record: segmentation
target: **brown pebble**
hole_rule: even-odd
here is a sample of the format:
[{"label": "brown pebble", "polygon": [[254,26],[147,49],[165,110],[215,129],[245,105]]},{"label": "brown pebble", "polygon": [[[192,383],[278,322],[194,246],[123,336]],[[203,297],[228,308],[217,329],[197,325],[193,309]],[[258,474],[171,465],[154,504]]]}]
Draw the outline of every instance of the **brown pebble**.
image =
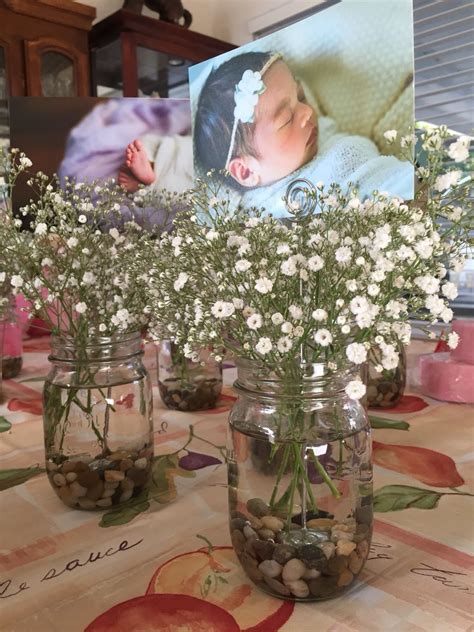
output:
[{"label": "brown pebble", "polygon": [[355,575],[357,575],[360,571],[364,563],[364,560],[358,556],[354,551],[350,556],[349,561],[349,568],[351,572]]},{"label": "brown pebble", "polygon": [[124,451],[118,451],[111,454],[106,458],[111,461],[117,461],[121,460],[126,459],[129,457],[129,453],[128,453]]},{"label": "brown pebble", "polygon": [[347,568],[348,564],[348,558],[344,556],[335,556],[328,560],[326,573],[332,576],[339,575],[343,570]]},{"label": "brown pebble", "polygon": [[125,477],[125,473],[121,471],[115,470],[105,470],[104,473],[104,477],[107,482],[117,482],[122,481]]},{"label": "brown pebble", "polygon": [[92,470],[88,470],[86,471],[82,471],[77,474],[77,480],[80,485],[84,487],[90,487],[95,485],[100,479],[99,472]]},{"label": "brown pebble", "polygon": [[137,487],[144,485],[147,483],[149,475],[147,470],[142,470],[135,468],[130,468],[127,472],[127,477],[131,479]]},{"label": "brown pebble", "polygon": [[273,531],[269,529],[261,529],[258,531],[258,535],[261,540],[268,540],[273,539],[275,535]]},{"label": "brown pebble", "polygon": [[352,582],[353,578],[353,574],[348,569],[344,569],[341,573],[338,579],[337,584],[338,586],[343,587],[348,585]]},{"label": "brown pebble", "polygon": [[335,520],[326,518],[318,518],[316,519],[312,519],[307,522],[307,527],[310,528],[329,532],[334,525],[336,524]]},{"label": "brown pebble", "polygon": [[101,498],[102,495],[104,490],[104,484],[102,480],[98,480],[98,481],[89,487],[87,493],[86,492],[86,497],[92,500],[96,501]]},{"label": "brown pebble", "polygon": [[75,471],[75,469],[79,462],[69,461],[65,461],[62,466],[62,471],[64,474]]},{"label": "brown pebble", "polygon": [[131,459],[125,459],[120,462],[119,469],[122,471],[126,471],[132,467],[133,467],[134,463]]},{"label": "brown pebble", "polygon": [[356,553],[363,559],[365,559],[368,554],[369,550],[369,546],[367,540],[363,540],[357,544]]},{"label": "brown pebble", "polygon": [[243,553],[245,542],[246,544],[246,538],[240,530],[237,529],[231,532],[231,538],[232,544],[237,554]]}]

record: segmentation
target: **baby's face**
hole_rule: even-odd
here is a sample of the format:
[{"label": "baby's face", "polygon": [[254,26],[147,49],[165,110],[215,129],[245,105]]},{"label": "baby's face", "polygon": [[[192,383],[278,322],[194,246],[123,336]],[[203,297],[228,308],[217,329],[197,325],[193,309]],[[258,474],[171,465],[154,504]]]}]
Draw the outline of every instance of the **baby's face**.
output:
[{"label": "baby's face", "polygon": [[260,177],[259,185],[265,185],[285,177],[309,161],[316,155],[318,146],[318,128],[316,113],[306,102],[304,91],[295,80],[288,67],[283,61],[275,61],[262,78],[267,89],[260,95],[256,110],[256,124],[254,136],[254,145],[258,155],[256,168]]}]

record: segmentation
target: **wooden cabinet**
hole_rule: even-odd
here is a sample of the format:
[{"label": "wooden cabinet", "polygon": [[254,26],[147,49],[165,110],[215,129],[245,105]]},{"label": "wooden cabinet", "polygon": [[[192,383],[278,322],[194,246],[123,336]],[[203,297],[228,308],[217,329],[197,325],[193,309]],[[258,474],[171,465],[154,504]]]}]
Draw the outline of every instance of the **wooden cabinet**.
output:
[{"label": "wooden cabinet", "polygon": [[94,93],[99,96],[128,97],[141,96],[188,97],[188,70],[189,66],[233,49],[233,45],[161,20],[140,15],[124,10],[119,10],[94,26],[91,33],[92,78]]},{"label": "wooden cabinet", "polygon": [[68,0],[0,0],[0,97],[10,96],[85,96],[90,94],[90,82],[88,32],[91,28],[96,13],[95,8]]}]

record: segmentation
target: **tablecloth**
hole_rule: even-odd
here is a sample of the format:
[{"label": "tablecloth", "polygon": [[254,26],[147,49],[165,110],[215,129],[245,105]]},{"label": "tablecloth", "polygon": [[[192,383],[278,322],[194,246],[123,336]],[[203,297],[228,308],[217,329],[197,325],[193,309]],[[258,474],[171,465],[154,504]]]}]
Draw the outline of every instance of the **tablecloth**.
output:
[{"label": "tablecloth", "polygon": [[416,392],[416,367],[418,354],[432,349],[415,344],[409,349],[410,389],[395,411],[370,411],[373,418],[376,517],[373,541],[367,563],[356,584],[344,595],[328,602],[292,604],[259,592],[244,575],[229,544],[225,455],[226,417],[235,398],[231,386],[236,370],[224,369],[225,387],[216,409],[197,413],[183,413],[165,409],[158,395],[154,349],[148,348],[145,361],[154,378],[155,464],[159,483],[150,501],[128,509],[97,513],[68,509],[54,494],[44,473],[41,390],[48,367],[48,337],[25,341],[23,370],[16,379],[4,382],[4,400],[0,407],[0,524],[0,630],[11,632],[147,631],[188,632],[293,632],[400,631],[460,632],[473,629],[473,448],[474,407],[434,401]]}]

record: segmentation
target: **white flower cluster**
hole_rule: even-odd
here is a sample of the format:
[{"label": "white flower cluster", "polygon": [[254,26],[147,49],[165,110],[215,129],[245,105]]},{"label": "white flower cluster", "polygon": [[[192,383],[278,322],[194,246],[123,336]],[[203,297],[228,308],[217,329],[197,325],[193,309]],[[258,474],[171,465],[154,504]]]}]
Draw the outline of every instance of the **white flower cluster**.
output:
[{"label": "white flower cluster", "polygon": [[[10,288],[14,295],[21,292],[52,330],[73,337],[109,336],[122,332],[142,329],[149,321],[148,295],[145,291],[147,280],[147,273],[131,271],[130,262],[138,251],[143,232],[133,220],[135,205],[118,187],[105,183],[100,186],[69,183],[61,190],[58,182],[38,173],[29,182],[33,192],[39,192],[37,199],[21,209],[21,214],[31,221],[31,231],[22,230],[22,220],[15,219],[8,198],[4,207],[4,221],[0,222],[0,270],[8,270]],[[11,188],[19,173],[32,164],[24,155],[14,152],[10,158],[8,175]],[[125,203],[130,219],[124,223],[120,212]],[[187,278],[180,276],[179,283],[184,284]]]},{"label": "white flower cluster", "polygon": [[[448,185],[458,203],[453,207],[443,185],[442,195],[433,195],[429,203],[411,203],[379,193],[366,200],[359,200],[355,190],[344,194],[335,184],[326,189],[318,183],[319,213],[289,226],[258,209],[233,209],[221,192],[203,183],[190,196],[191,211],[180,218],[173,233],[164,235],[155,245],[150,262],[150,281],[153,292],[152,304],[158,329],[172,327],[175,340],[190,350],[205,345],[223,346],[272,366],[289,366],[302,356],[308,361],[328,361],[336,366],[346,363],[359,365],[367,361],[369,349],[376,346],[380,353],[380,370],[393,368],[398,362],[398,341],[408,345],[411,334],[409,315],[415,315],[433,324],[437,321],[450,322],[453,313],[447,302],[456,297],[456,288],[447,278],[447,261],[458,259],[466,240],[466,215],[470,210],[458,201],[467,198],[465,185],[451,175],[433,171],[432,166],[428,175],[433,184],[439,178],[450,178]],[[436,222],[440,214],[455,223],[447,229]],[[355,397],[362,390],[358,383],[348,388]],[[404,141],[405,146],[414,145],[411,136]],[[424,142],[436,146],[427,133]]]}]

